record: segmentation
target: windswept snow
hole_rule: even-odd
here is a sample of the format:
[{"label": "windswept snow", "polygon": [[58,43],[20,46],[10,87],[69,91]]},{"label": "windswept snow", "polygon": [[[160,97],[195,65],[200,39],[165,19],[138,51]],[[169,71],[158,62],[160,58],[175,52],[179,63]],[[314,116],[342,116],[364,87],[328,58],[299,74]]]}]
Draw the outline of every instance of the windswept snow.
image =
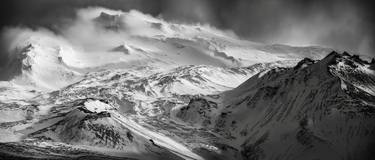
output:
[{"label": "windswept snow", "polygon": [[79,80],[81,75],[85,72],[113,68],[127,68],[137,66],[150,66],[168,68],[173,68],[185,65],[207,65],[223,67],[246,67],[254,64],[290,60],[297,60],[310,55],[314,58],[319,58],[328,53],[330,49],[318,48],[281,46],[273,47],[244,40],[239,40],[234,34],[216,29],[207,25],[191,24],[179,24],[166,21],[162,19],[153,17],[134,10],[127,12],[116,11],[100,8],[80,9],[77,14],[77,19],[73,21],[71,25],[61,28],[60,35],[55,34],[44,29],[32,30],[20,28],[8,29],[6,33],[8,37],[12,37],[9,48],[10,63],[3,72],[9,71],[17,77],[14,81],[19,84],[32,85],[46,89],[53,90],[59,89]]},{"label": "windswept snow", "polygon": [[[117,11],[101,8],[86,8],[77,11],[77,16],[69,25],[58,28],[59,32],[55,33],[42,29],[31,30],[24,28],[8,29],[5,35],[11,38],[7,49],[9,61],[0,71],[0,143],[0,152],[14,156],[18,150],[23,152],[22,158],[50,158],[56,156],[67,158],[89,155],[101,159],[106,156],[110,158],[159,159],[264,159],[343,158],[346,151],[352,158],[363,152],[360,148],[367,145],[366,139],[374,132],[372,123],[373,119],[375,88],[375,78],[374,64],[362,60],[357,56],[333,53],[321,60],[331,49],[319,47],[295,47],[283,45],[269,45],[242,40],[229,31],[222,31],[208,25],[196,24],[180,24],[166,21],[159,17],[153,17],[134,10],[127,12]],[[317,153],[325,153],[327,157],[322,157]]]}]

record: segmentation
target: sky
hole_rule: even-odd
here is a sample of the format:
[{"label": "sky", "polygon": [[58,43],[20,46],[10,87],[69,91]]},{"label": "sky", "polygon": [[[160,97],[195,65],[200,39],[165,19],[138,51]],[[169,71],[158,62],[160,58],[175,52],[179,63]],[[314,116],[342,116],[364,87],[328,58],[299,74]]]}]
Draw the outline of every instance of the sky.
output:
[{"label": "sky", "polygon": [[278,43],[299,46],[307,46],[316,45],[348,51],[355,54],[375,55],[375,28],[373,5],[370,0],[1,0],[0,11],[0,28],[20,26],[33,28],[44,27],[56,32],[75,18],[76,14],[75,9],[96,6],[126,11],[133,9],[155,16],[160,16],[167,20],[182,23],[200,23],[212,25],[220,29],[230,30],[237,34],[240,38],[257,42],[272,44]]}]

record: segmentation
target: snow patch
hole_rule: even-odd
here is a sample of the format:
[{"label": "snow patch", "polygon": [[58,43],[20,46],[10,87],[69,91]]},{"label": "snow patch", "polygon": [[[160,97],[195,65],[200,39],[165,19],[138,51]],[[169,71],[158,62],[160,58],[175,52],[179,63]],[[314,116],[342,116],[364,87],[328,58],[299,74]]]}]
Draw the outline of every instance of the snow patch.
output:
[{"label": "snow patch", "polygon": [[105,111],[107,111],[112,109],[114,108],[109,105],[98,100],[90,100],[86,102],[85,101],[84,105],[86,108],[87,109],[91,111],[92,112],[99,113]]}]

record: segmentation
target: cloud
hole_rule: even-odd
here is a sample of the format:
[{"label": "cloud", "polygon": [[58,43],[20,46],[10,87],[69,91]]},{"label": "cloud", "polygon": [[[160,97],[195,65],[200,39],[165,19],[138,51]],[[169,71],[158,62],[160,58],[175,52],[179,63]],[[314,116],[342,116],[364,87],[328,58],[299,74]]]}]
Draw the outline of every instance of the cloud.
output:
[{"label": "cloud", "polygon": [[11,28],[4,28],[0,35],[1,39],[0,48],[0,80],[9,80],[18,75],[22,74],[22,63],[34,63],[29,59],[22,59],[23,55],[19,53],[21,53],[31,45],[30,41],[37,42],[42,40],[46,42],[53,44],[58,44],[62,46],[68,46],[69,43],[62,37],[57,35],[49,30],[43,28],[33,29],[21,27],[13,27]]},{"label": "cloud", "polygon": [[74,11],[79,8],[83,8],[99,6],[116,10],[128,11],[135,9],[153,16],[162,16],[165,20],[186,23],[197,23],[208,24],[226,30],[231,30],[242,38],[258,42],[287,44],[298,45],[321,45],[334,48],[343,49],[362,54],[375,54],[375,25],[373,19],[374,12],[371,5],[371,1],[367,0],[360,1],[352,0],[264,0],[109,0],[111,1],[103,0],[30,0],[26,1],[22,0],[4,0],[2,3],[0,13],[1,18],[0,27],[18,25],[34,28],[44,27],[56,32],[62,27],[69,25],[75,20],[77,15]]},{"label": "cloud", "polygon": [[[132,38],[144,35],[148,37],[151,37],[161,32],[159,28],[155,28],[155,24],[162,23],[168,23],[162,20],[157,19],[150,15],[144,14],[136,10],[132,10],[126,12],[98,7],[90,7],[82,9],[76,9],[74,19],[73,17],[62,25],[56,28],[42,27],[25,27],[27,26],[6,27],[1,31],[0,54],[0,68],[6,67],[15,55],[17,49],[21,49],[32,42],[38,43],[38,39],[42,39],[40,42],[44,45],[49,45],[47,41],[55,42],[54,44],[71,47],[74,51],[69,57],[73,57],[77,55],[83,57],[96,57],[91,55],[99,54],[98,55],[108,54],[108,51],[126,43],[139,43],[132,40]],[[108,25],[120,25],[120,30],[113,30],[117,28],[107,28]],[[114,59],[103,60],[103,63],[110,63]],[[117,21],[113,21],[113,18],[118,19]],[[104,19],[104,21],[100,21],[97,19]],[[218,31],[213,29],[213,31]]]},{"label": "cloud", "polygon": [[374,24],[370,17],[373,13],[371,9],[365,7],[367,3],[350,0],[334,0],[326,1],[320,0],[316,1],[308,0],[287,0],[283,1],[273,0],[268,0],[264,1],[258,0],[238,0],[225,7],[221,7],[216,13],[221,20],[219,25],[225,28],[232,28],[237,34],[254,41],[258,41],[268,43],[276,43],[296,45],[300,46],[315,45],[320,45],[340,49],[351,51],[356,53],[361,51],[361,54],[373,54],[375,50],[374,45],[364,45],[364,43],[374,44]]},{"label": "cloud", "polygon": [[211,11],[212,7],[211,5],[213,4],[208,1],[204,0],[188,0],[190,1],[184,0],[165,0],[162,6],[162,9],[160,14],[166,19],[179,22],[188,23],[194,23],[198,22],[205,23],[215,24],[216,18],[213,11],[212,10]]}]

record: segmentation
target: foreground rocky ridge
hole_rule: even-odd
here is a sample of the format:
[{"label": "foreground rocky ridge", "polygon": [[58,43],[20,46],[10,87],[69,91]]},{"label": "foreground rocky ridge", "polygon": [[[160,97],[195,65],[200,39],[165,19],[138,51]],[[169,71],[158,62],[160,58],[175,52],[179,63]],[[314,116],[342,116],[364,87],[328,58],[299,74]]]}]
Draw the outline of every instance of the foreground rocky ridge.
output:
[{"label": "foreground rocky ridge", "polygon": [[257,74],[235,89],[224,93],[215,98],[209,97],[202,99],[193,99],[188,106],[183,108],[180,113],[182,120],[211,128],[224,137],[224,142],[238,149],[244,159],[367,159],[372,158],[370,148],[374,145],[375,125],[375,96],[374,92],[375,72],[371,69],[374,64],[361,60],[356,56],[352,56],[346,53],[342,54],[333,52],[325,58],[319,61],[304,59],[293,68],[278,68]]},{"label": "foreground rocky ridge", "polygon": [[[24,144],[33,146],[39,150],[48,150],[43,144],[55,145],[60,143],[70,147],[77,146],[77,152],[83,152],[78,155],[72,155],[68,152],[56,153],[50,152],[62,158],[68,158],[84,156],[86,152],[98,153],[98,157],[109,154],[112,158],[121,157],[140,159],[174,159],[178,158],[203,159],[193,151],[198,147],[217,148],[208,143],[217,137],[208,131],[200,131],[188,125],[174,123],[174,116],[179,106],[185,105],[191,98],[203,93],[218,93],[232,88],[252,75],[265,70],[279,66],[287,66],[296,62],[293,61],[261,64],[257,64],[249,67],[226,68],[202,65],[198,66],[191,65],[177,68],[165,73],[157,73],[145,77],[145,69],[129,71],[125,70],[94,72],[86,75],[83,80],[57,91],[37,96],[31,100],[15,101],[8,103],[3,103],[4,108],[0,112],[2,116],[17,115],[0,124],[3,136],[10,136],[10,139],[2,139],[2,141],[9,142],[17,141],[19,143],[5,143],[5,148],[13,147],[17,148]],[[27,153],[24,158],[47,158],[54,155],[35,153]],[[4,154],[16,157],[17,153],[4,150]],[[192,137],[188,132],[196,132],[198,137]],[[183,92],[178,88],[185,88],[190,90]],[[190,142],[183,139],[195,140]],[[28,139],[34,142],[29,144]]]}]

